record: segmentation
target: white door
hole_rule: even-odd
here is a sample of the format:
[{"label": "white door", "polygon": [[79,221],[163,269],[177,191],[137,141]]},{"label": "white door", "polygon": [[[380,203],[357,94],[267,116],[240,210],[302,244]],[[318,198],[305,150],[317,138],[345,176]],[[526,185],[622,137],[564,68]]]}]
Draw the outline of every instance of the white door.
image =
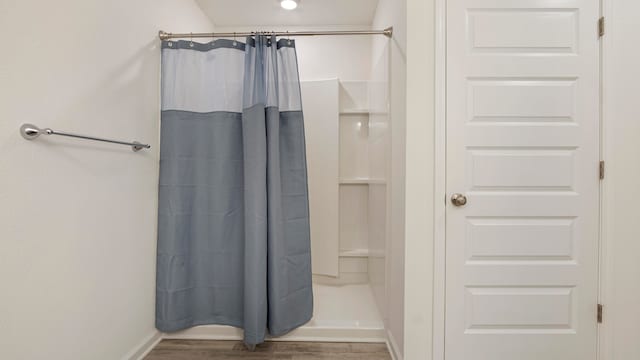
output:
[{"label": "white door", "polygon": [[[599,49],[597,27],[599,0],[447,0],[447,183],[445,356],[448,360],[596,360],[599,194]],[[449,200],[456,192],[467,197],[466,205],[456,206]]]}]

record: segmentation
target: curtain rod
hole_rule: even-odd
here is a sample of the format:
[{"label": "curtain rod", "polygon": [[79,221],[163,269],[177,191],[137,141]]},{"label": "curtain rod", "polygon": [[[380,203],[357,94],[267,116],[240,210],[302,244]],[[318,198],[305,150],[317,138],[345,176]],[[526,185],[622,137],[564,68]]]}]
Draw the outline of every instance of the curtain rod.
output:
[{"label": "curtain rod", "polygon": [[[284,32],[280,31],[270,32],[257,32],[270,35],[291,37],[306,36],[339,35],[383,35],[389,38],[391,38],[393,34],[393,27],[389,27],[383,30],[370,30],[324,31],[302,31]],[[256,32],[217,32],[205,33],[170,33],[160,30],[159,35],[160,40],[166,40],[178,38],[223,38],[242,37],[255,35]]]}]

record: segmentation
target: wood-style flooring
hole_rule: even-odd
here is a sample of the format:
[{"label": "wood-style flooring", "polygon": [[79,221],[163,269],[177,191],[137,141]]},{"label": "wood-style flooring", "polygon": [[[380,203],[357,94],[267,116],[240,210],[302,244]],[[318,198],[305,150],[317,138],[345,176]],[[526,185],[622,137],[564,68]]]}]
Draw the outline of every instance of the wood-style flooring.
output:
[{"label": "wood-style flooring", "polygon": [[146,356],[144,360],[208,360],[212,359],[217,360],[239,359],[254,360],[272,359],[293,360],[345,359],[350,360],[392,360],[385,344],[375,343],[331,343],[309,342],[266,342],[257,346],[254,352],[247,351],[242,342],[236,341],[181,340],[163,340]]}]

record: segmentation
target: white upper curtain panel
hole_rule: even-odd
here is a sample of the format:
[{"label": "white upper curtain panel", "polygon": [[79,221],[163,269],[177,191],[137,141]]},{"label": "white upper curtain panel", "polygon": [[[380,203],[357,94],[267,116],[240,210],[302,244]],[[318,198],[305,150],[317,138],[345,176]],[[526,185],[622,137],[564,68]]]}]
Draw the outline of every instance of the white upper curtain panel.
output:
[{"label": "white upper curtain panel", "polygon": [[[253,38],[248,38],[245,43],[226,39],[219,39],[206,44],[182,40],[178,41],[165,41],[162,45],[162,110],[176,110],[202,113],[217,112],[233,112],[238,113],[256,104],[262,104],[268,107],[276,107],[281,111],[301,111],[302,109],[295,45],[293,40],[259,37],[267,43],[257,47]],[[256,58],[264,63],[256,65]],[[264,74],[257,73],[264,70]]]}]

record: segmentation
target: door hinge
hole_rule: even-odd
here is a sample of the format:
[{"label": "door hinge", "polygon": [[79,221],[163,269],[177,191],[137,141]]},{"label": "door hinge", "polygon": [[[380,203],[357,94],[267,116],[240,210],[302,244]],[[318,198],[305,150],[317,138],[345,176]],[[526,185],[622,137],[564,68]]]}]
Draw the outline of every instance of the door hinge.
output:
[{"label": "door hinge", "polygon": [[597,321],[598,323],[602,323],[603,321],[603,306],[602,304],[598,304],[597,307]]},{"label": "door hinge", "polygon": [[600,17],[598,21],[598,31],[599,37],[603,37],[605,33],[605,19],[604,17]]},{"label": "door hinge", "polygon": [[599,177],[601,180],[605,178],[605,161],[600,161],[599,164]]}]

